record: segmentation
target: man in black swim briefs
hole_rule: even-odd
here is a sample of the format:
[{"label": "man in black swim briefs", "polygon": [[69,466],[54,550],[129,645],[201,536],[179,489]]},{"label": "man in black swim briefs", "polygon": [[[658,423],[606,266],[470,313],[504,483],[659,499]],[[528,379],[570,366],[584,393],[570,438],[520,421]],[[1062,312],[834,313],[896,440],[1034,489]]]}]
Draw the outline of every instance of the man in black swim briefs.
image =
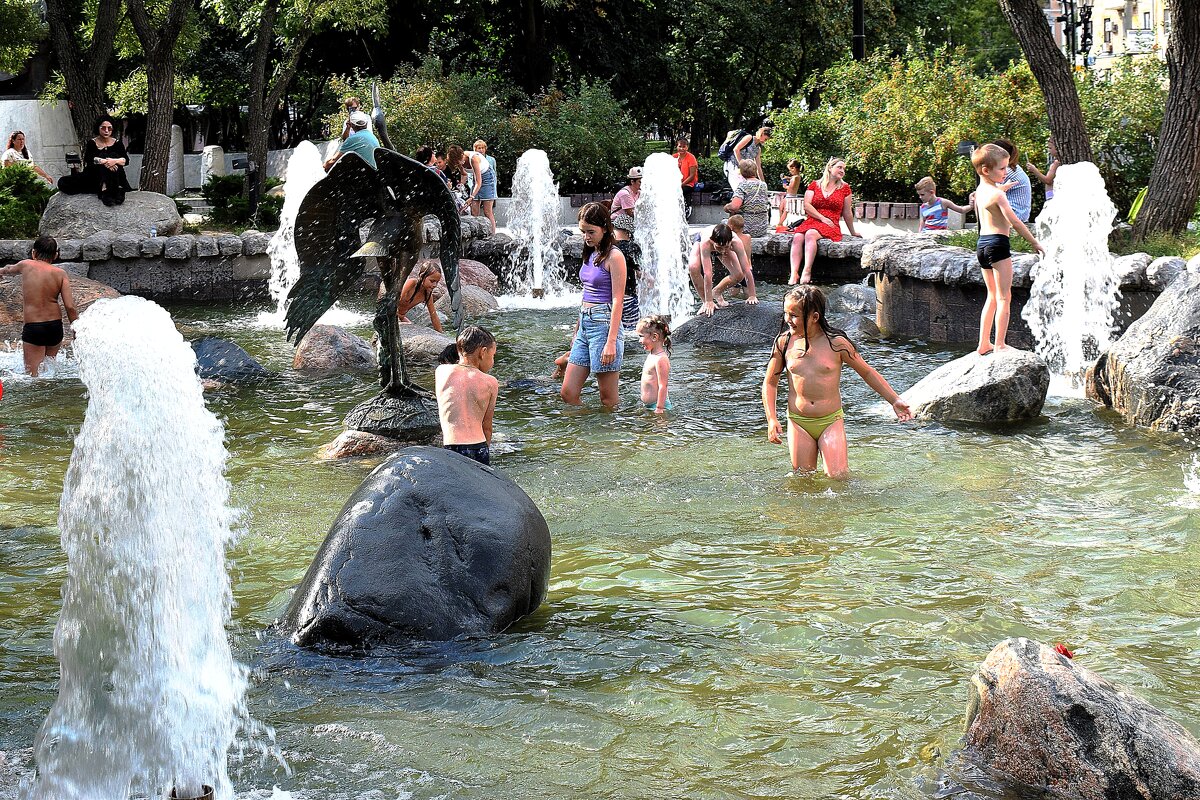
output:
[{"label": "man in black swim briefs", "polygon": [[21,275],[24,324],[22,332],[23,352],[26,372],[36,378],[43,359],[55,357],[64,338],[60,297],[69,320],[73,322],[78,316],[67,273],[52,264],[58,252],[57,243],[52,237],[42,236],[35,241],[32,251],[32,258],[23,260],[13,265],[0,268],[0,275]]}]

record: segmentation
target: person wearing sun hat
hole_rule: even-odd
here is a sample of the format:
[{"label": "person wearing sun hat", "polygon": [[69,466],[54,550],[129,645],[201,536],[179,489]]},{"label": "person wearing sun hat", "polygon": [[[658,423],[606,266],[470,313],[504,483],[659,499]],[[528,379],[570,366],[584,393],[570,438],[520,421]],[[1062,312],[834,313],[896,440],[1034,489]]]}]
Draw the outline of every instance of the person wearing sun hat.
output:
[{"label": "person wearing sun hat", "polygon": [[611,212],[614,231],[614,238],[618,241],[631,240],[635,229],[634,213],[636,204],[640,194],[642,175],[642,167],[634,166],[629,169],[627,176],[627,185],[617,192],[612,202]]}]

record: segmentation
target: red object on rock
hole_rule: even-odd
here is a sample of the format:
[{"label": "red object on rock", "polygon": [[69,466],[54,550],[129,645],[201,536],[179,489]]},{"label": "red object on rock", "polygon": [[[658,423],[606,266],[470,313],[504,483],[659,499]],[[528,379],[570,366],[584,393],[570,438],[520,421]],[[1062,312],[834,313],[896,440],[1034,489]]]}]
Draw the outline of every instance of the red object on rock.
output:
[{"label": "red object on rock", "polygon": [[1073,652],[1061,643],[1055,643],[1054,648],[1053,648],[1057,653],[1066,657],[1069,659],[1073,659]]}]

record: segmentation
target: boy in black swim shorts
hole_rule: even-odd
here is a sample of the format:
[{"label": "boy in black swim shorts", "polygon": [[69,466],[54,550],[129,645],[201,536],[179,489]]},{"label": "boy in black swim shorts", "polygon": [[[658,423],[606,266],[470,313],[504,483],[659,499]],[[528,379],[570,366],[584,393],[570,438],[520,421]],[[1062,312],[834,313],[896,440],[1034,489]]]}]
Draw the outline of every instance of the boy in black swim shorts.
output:
[{"label": "boy in black swim shorts", "polygon": [[[971,160],[981,180],[974,197],[980,224],[980,234],[977,247],[977,256],[988,293],[981,316],[979,344],[976,352],[982,355],[1007,348],[1005,342],[1011,307],[1012,262],[1009,235],[1013,226],[1031,243],[1039,254],[1044,254],[1043,248],[1015,214],[1001,185],[1005,178],[1008,162],[1008,153],[995,144],[987,144],[976,150]],[[995,344],[991,340],[993,321],[995,325]]]},{"label": "boy in black swim shorts", "polygon": [[21,275],[22,286],[24,326],[22,331],[23,353],[26,372],[36,378],[43,359],[56,357],[63,340],[62,310],[59,305],[60,297],[69,321],[75,322],[78,316],[67,273],[51,264],[58,253],[56,240],[44,235],[36,240],[32,249],[32,258],[23,260],[13,265],[0,268],[0,275]]}]

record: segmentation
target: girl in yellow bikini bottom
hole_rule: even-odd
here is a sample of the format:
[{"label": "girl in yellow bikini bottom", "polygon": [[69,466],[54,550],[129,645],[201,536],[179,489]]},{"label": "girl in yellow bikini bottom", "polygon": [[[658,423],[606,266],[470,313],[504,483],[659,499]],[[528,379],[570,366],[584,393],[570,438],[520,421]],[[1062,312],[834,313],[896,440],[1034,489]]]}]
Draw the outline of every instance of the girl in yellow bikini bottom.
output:
[{"label": "girl in yellow bikini bottom", "polygon": [[808,433],[814,441],[818,441],[820,437],[828,427],[838,420],[844,418],[843,408],[839,408],[833,412],[819,417],[807,417],[788,410],[787,415],[790,422],[796,424]]}]

